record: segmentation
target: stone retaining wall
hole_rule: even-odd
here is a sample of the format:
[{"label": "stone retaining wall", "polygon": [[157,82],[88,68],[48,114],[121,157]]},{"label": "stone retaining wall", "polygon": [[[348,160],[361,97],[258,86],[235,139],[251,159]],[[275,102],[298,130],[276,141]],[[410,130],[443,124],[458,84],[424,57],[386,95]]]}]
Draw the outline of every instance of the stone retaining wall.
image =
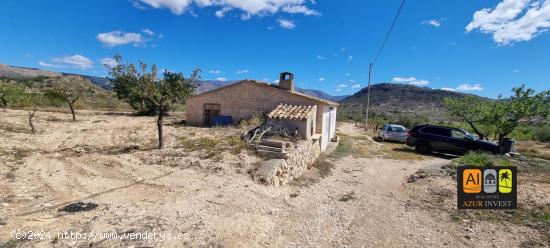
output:
[{"label": "stone retaining wall", "polygon": [[277,186],[283,185],[300,176],[308,169],[312,166],[315,161],[319,158],[321,152],[319,140],[304,140],[297,143],[295,148],[290,151],[286,159],[274,159],[263,161],[260,165],[252,174],[253,179],[261,182],[265,184]]}]

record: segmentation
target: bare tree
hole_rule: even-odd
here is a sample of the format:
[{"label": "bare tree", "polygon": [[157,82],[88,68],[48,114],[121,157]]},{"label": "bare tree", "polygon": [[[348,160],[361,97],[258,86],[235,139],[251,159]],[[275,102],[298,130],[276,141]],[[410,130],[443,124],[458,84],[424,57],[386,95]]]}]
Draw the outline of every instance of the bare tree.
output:
[{"label": "bare tree", "polygon": [[80,76],[73,75],[67,76],[56,78],[51,82],[49,94],[60,98],[67,103],[71,112],[72,116],[72,121],[76,123],[75,103],[82,98],[87,89],[84,85],[88,83],[87,79]]},{"label": "bare tree", "polygon": [[20,101],[21,106],[23,106],[26,110],[28,114],[28,122],[32,133],[36,133],[37,131],[33,123],[33,119],[35,116],[37,109],[37,97],[39,93],[32,91],[30,91],[21,96]]}]

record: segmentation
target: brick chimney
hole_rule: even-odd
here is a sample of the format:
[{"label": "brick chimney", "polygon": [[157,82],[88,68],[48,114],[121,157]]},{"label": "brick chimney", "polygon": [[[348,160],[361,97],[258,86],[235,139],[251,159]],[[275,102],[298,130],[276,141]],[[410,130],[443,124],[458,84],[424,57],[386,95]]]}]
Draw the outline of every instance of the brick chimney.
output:
[{"label": "brick chimney", "polygon": [[288,72],[282,72],[280,75],[279,84],[279,88],[291,91],[292,93],[294,90],[294,76],[292,73]]}]

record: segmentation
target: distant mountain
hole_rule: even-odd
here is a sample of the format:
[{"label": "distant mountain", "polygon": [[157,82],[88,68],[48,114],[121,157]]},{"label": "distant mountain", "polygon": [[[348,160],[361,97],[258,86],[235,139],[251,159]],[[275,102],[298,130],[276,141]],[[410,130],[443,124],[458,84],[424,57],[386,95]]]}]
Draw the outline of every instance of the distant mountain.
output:
[{"label": "distant mountain", "polygon": [[[239,82],[241,80],[224,81],[212,80],[206,80],[204,81],[200,81],[196,90],[196,94],[198,94],[213,90],[222,87]],[[348,96],[332,96],[324,92],[319,90],[309,89],[304,89],[296,87],[295,90],[298,92],[306,94],[315,97],[323,99],[337,102],[343,99]]]},{"label": "distant mountain", "polygon": [[61,73],[54,72],[50,71],[42,70],[35,68],[20,67],[7,65],[3,64],[0,64],[0,77],[17,78],[29,78],[41,76],[51,77],[52,76],[61,76]]},{"label": "distant mountain", "polygon": [[333,96],[326,93],[320,90],[296,88],[295,90],[302,93],[312,96],[322,99],[328,100],[336,102],[340,101],[348,97],[347,95],[341,96]]},{"label": "distant mountain", "polygon": [[89,80],[94,84],[106,90],[112,90],[113,87],[111,83],[111,79],[107,77],[103,77],[86,75],[81,74],[65,73],[61,73],[64,75],[76,75],[81,76]]},{"label": "distant mountain", "polygon": [[[111,80],[107,77],[90,76],[90,75],[70,73],[61,73],[33,68],[19,67],[1,64],[0,65],[0,77],[19,78],[31,78],[41,76],[49,77],[58,76],[76,75],[81,76],[87,79],[92,83],[108,91],[112,90]],[[199,82],[195,93],[198,94],[216,89],[228,85],[239,82],[240,80],[223,81],[215,80],[205,80]],[[296,91],[319,98],[337,102],[348,96],[332,96],[320,90],[296,88]]]},{"label": "distant mountain", "polygon": [[[399,114],[406,114],[430,116],[439,116],[444,112],[443,99],[446,97],[463,97],[467,95],[463,93],[402,84],[386,83],[371,85],[370,111],[380,114],[388,115]],[[346,98],[340,101],[341,107],[341,112],[346,115],[360,115],[364,114],[364,110],[367,102],[367,96],[368,88],[364,88],[353,95]]]}]

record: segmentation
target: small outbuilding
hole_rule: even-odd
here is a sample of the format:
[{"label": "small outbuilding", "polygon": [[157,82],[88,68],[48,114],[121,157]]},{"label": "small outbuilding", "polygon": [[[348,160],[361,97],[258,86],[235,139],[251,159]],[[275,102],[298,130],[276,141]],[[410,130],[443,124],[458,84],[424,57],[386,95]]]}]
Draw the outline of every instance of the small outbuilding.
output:
[{"label": "small outbuilding", "polygon": [[294,82],[294,77],[292,73],[285,72],[280,74],[279,85],[274,85],[252,80],[245,80],[210,91],[192,96],[186,101],[186,122],[190,125],[212,125],[213,121],[221,119],[237,123],[241,120],[250,118],[259,113],[267,113],[268,121],[274,123],[284,123],[291,131],[296,132],[304,139],[320,139],[321,150],[326,149],[328,143],[335,135],[337,103],[308,95],[295,91]]}]

